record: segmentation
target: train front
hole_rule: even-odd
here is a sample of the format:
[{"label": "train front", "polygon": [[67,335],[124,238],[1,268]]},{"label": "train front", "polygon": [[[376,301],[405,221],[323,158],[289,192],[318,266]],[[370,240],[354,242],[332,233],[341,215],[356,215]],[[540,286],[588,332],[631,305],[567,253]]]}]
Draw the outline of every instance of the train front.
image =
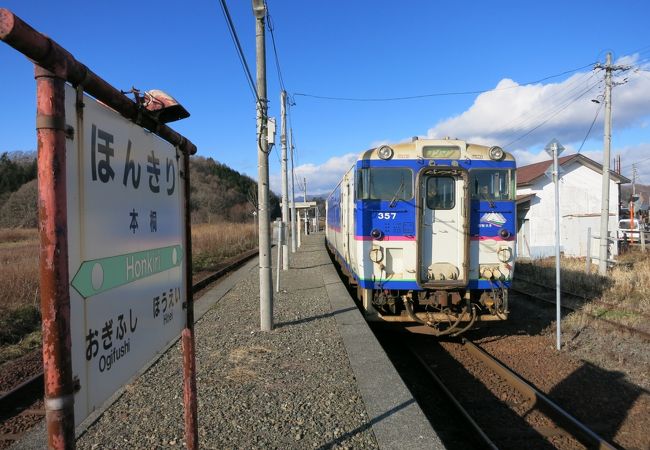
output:
[{"label": "train front", "polygon": [[515,183],[515,160],[500,148],[468,144],[457,140],[414,140],[413,142],[380,147],[367,152],[357,163],[355,211],[357,255],[360,264],[356,264],[360,298],[369,317],[383,321],[416,322],[431,327],[433,335],[457,335],[472,327],[478,321],[505,320],[508,313],[507,294],[513,275],[516,228]]}]

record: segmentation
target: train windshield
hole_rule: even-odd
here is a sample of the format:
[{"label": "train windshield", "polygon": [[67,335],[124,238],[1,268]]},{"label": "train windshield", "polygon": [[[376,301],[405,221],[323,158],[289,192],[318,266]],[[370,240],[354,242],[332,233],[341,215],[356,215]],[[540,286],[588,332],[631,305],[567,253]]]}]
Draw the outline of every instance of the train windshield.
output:
[{"label": "train windshield", "polygon": [[367,168],[365,169],[360,169],[357,174],[357,199],[364,200],[385,200],[393,202],[400,200],[407,200],[413,198],[413,189],[412,170],[405,168]]},{"label": "train windshield", "polygon": [[472,199],[489,201],[510,200],[514,200],[516,190],[514,185],[515,181],[512,169],[475,169],[470,171],[470,190]]}]

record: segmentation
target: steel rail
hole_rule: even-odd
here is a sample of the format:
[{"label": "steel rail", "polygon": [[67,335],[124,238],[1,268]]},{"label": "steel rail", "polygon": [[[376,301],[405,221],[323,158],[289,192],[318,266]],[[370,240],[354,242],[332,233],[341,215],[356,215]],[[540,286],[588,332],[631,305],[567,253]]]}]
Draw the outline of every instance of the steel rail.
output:
[{"label": "steel rail", "polygon": [[[43,387],[44,379],[44,372],[40,371],[19,384],[13,387],[0,395],[0,412],[10,411],[17,403],[25,401],[26,393],[39,389],[39,385]],[[192,292],[195,293],[201,290],[240,266],[244,263],[258,254],[258,249],[256,248],[245,252],[238,257],[224,268],[220,269],[195,283],[192,286]]]},{"label": "steel rail", "polygon": [[[561,307],[573,312],[577,312],[593,319],[598,320],[612,327],[629,332],[633,334],[637,334],[645,340],[650,340],[650,332],[645,331],[634,327],[630,327],[596,315],[585,312],[564,304],[562,304]],[[533,299],[553,305],[555,305],[555,302],[536,295],[521,290],[516,288],[510,287],[511,290]]]},{"label": "steel rail", "polygon": [[491,440],[478,424],[461,404],[454,396],[452,392],[447,388],[443,382],[424,359],[414,350],[410,347],[407,347],[411,353],[420,363],[425,369],[434,381],[438,387],[462,416],[464,417],[474,430],[477,435],[483,440],[486,447],[494,450],[498,450],[498,446]]},{"label": "steel rail", "polygon": [[531,385],[510,369],[502,364],[497,360],[475,344],[465,339],[462,339],[463,346],[467,349],[470,354],[486,365],[496,373],[531,402],[531,409],[536,405],[550,418],[559,426],[573,435],[577,439],[589,448],[593,448],[614,450],[617,448],[598,435],[551,400],[551,399]]}]

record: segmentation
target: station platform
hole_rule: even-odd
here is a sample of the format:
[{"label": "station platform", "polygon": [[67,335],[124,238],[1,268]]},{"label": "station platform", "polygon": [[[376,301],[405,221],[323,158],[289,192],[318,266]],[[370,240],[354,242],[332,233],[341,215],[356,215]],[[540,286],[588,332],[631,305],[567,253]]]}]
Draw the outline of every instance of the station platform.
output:
[{"label": "station platform", "polygon": [[[201,449],[250,448],[302,449],[317,448],[439,449],[444,446],[370,330],[339,277],[325,248],[323,233],[303,237],[301,247],[290,258],[290,270],[281,272],[279,292],[274,292],[274,329],[269,332],[259,331],[259,262],[255,258],[201,296],[195,303],[199,444]],[[111,404],[88,419],[78,429],[77,449],[118,449],[185,448],[183,428],[182,364],[180,344],[176,343],[138,377],[115,395]],[[42,425],[10,448],[18,449],[46,448],[44,426]]]}]

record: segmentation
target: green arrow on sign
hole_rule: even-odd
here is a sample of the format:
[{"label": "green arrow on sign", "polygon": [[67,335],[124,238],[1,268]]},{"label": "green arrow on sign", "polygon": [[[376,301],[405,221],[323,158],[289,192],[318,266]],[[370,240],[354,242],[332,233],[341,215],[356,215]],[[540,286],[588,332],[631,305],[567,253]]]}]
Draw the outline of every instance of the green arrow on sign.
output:
[{"label": "green arrow on sign", "polygon": [[83,298],[87,298],[100,293],[167,270],[179,266],[182,261],[182,245],[171,246],[86,261],[81,264],[71,283]]}]

